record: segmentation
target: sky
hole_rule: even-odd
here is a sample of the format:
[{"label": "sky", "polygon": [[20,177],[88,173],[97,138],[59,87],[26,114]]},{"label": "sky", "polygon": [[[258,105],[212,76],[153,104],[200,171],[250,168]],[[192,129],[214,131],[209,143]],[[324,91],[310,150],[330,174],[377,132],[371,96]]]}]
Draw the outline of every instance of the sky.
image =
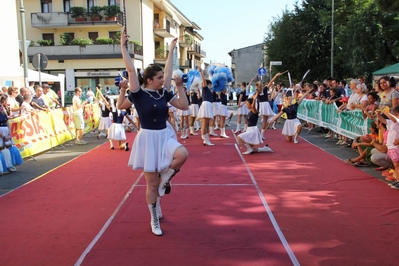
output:
[{"label": "sky", "polygon": [[258,44],[263,42],[265,34],[274,18],[280,17],[285,9],[292,11],[295,4],[299,0],[223,0],[201,0],[197,1],[181,0],[170,0],[176,8],[180,10],[190,21],[194,22],[201,28],[198,32],[204,39],[200,48],[206,52],[206,58],[202,59],[207,63],[221,63],[231,67],[231,58],[228,54],[230,51]]}]

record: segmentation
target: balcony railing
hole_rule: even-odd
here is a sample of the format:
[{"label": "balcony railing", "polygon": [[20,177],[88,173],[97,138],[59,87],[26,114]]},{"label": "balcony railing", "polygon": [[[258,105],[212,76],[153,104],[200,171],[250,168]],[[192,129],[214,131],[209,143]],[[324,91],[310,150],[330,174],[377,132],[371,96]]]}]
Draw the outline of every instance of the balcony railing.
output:
[{"label": "balcony railing", "polygon": [[[54,46],[50,46],[28,47],[28,56],[31,57],[37,53],[42,53],[46,55],[49,60],[86,59],[109,58],[121,58],[121,50],[119,44],[103,44],[99,45],[90,45],[82,46],[72,45]],[[136,58],[142,58],[143,50],[140,45],[135,48],[135,44],[128,44],[128,50],[131,56],[133,56]]]},{"label": "balcony railing", "polygon": [[202,50],[201,51],[201,46],[197,44],[196,44],[192,45],[192,46],[188,48],[188,53],[193,54],[199,57],[206,57],[206,52]]},{"label": "balcony railing", "polygon": [[192,68],[191,65],[191,60],[182,60],[180,66],[180,68],[190,68],[188,69]]},{"label": "balcony railing", "polygon": [[76,21],[76,19],[71,17],[70,13],[60,12],[54,12],[50,13],[31,13],[31,23],[32,27],[37,28],[55,28],[64,27],[77,26],[82,27],[80,26],[86,27],[91,25],[100,26],[112,26],[114,25],[119,27],[123,25],[122,20],[123,22],[123,14],[119,14],[116,18],[116,20],[110,20],[106,17],[102,17],[100,21],[91,21],[91,18],[89,17],[84,21]]}]

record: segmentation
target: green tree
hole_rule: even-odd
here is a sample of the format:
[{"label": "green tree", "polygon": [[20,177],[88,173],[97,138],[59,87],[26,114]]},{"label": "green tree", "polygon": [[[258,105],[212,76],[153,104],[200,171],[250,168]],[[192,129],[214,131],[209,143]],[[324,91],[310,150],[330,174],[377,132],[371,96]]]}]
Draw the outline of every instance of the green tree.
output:
[{"label": "green tree", "polygon": [[[334,12],[334,76],[340,78],[346,78],[364,75],[371,81],[372,72],[376,70],[399,61],[399,30],[398,15],[394,13],[387,13],[379,10],[374,0],[346,0],[344,1],[335,1]],[[284,11],[282,16],[274,19],[265,38],[266,52],[269,61],[283,61],[283,67],[273,67],[273,72],[289,69],[293,80],[301,80],[303,73],[308,69],[312,69],[306,81],[322,80],[330,76],[331,50],[331,40],[332,4],[331,0],[303,0],[301,4],[296,4],[293,11]]]},{"label": "green tree", "polygon": [[389,13],[395,13],[399,12],[399,1],[395,0],[375,0],[376,4],[377,4],[379,9],[382,11]]}]

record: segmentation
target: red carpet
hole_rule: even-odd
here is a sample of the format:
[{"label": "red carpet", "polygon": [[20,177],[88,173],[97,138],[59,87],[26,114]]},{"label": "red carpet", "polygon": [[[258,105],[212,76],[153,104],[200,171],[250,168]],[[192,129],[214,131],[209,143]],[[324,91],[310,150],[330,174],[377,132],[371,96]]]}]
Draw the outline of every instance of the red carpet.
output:
[{"label": "red carpet", "polygon": [[287,143],[279,131],[267,131],[267,141],[275,151],[270,161],[265,161],[264,157],[259,154],[245,157],[248,164],[276,218],[282,231],[301,265],[397,265],[397,258],[392,254],[399,243],[398,225],[399,221],[398,192],[389,188],[386,183],[380,181],[351,166],[315,147],[310,145],[301,139],[299,144]]},{"label": "red carpet", "polygon": [[[98,234],[139,177],[140,172],[131,170],[126,165],[129,153],[121,151],[110,151],[106,144],[82,156],[24,187],[0,198],[0,225],[2,229],[0,247],[3,253],[0,257],[0,265],[74,265],[81,256],[84,265],[293,265],[291,260],[266,211],[264,203],[251,179],[252,174],[289,245],[301,265],[397,265],[393,251],[398,242],[399,209],[397,205],[398,192],[391,189],[385,184],[300,139],[300,144],[286,143],[280,131],[269,130],[266,135],[269,146],[275,150],[274,154],[264,153],[243,156],[249,168],[249,174],[234,144],[234,138],[227,139],[212,138],[213,147],[202,146],[200,137],[191,137],[184,142],[190,153],[189,160],[173,180],[172,194],[164,196],[162,203],[164,218],[160,221],[164,236],[156,237],[150,232],[149,213],[145,201],[145,182],[142,177],[103,234]],[[93,242],[97,235],[102,237]]]},{"label": "red carpet", "polygon": [[129,152],[119,151],[109,151],[108,143],[98,148],[78,158],[35,181],[7,195],[0,198],[0,224],[1,228],[0,247],[2,254],[0,258],[0,265],[73,265],[82,252],[101,228],[112,213],[140,173],[127,169],[126,164]]}]

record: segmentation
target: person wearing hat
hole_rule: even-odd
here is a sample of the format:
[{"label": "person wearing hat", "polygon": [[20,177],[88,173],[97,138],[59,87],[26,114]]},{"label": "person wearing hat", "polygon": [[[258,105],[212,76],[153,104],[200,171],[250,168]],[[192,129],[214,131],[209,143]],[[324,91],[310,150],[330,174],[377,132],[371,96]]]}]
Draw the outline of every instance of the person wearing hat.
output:
[{"label": "person wearing hat", "polygon": [[60,106],[62,106],[57,99],[58,99],[58,95],[52,90],[50,88],[48,84],[43,84],[42,89],[43,87],[43,96],[42,96],[46,103],[50,108],[51,109],[55,109],[57,105]]}]

